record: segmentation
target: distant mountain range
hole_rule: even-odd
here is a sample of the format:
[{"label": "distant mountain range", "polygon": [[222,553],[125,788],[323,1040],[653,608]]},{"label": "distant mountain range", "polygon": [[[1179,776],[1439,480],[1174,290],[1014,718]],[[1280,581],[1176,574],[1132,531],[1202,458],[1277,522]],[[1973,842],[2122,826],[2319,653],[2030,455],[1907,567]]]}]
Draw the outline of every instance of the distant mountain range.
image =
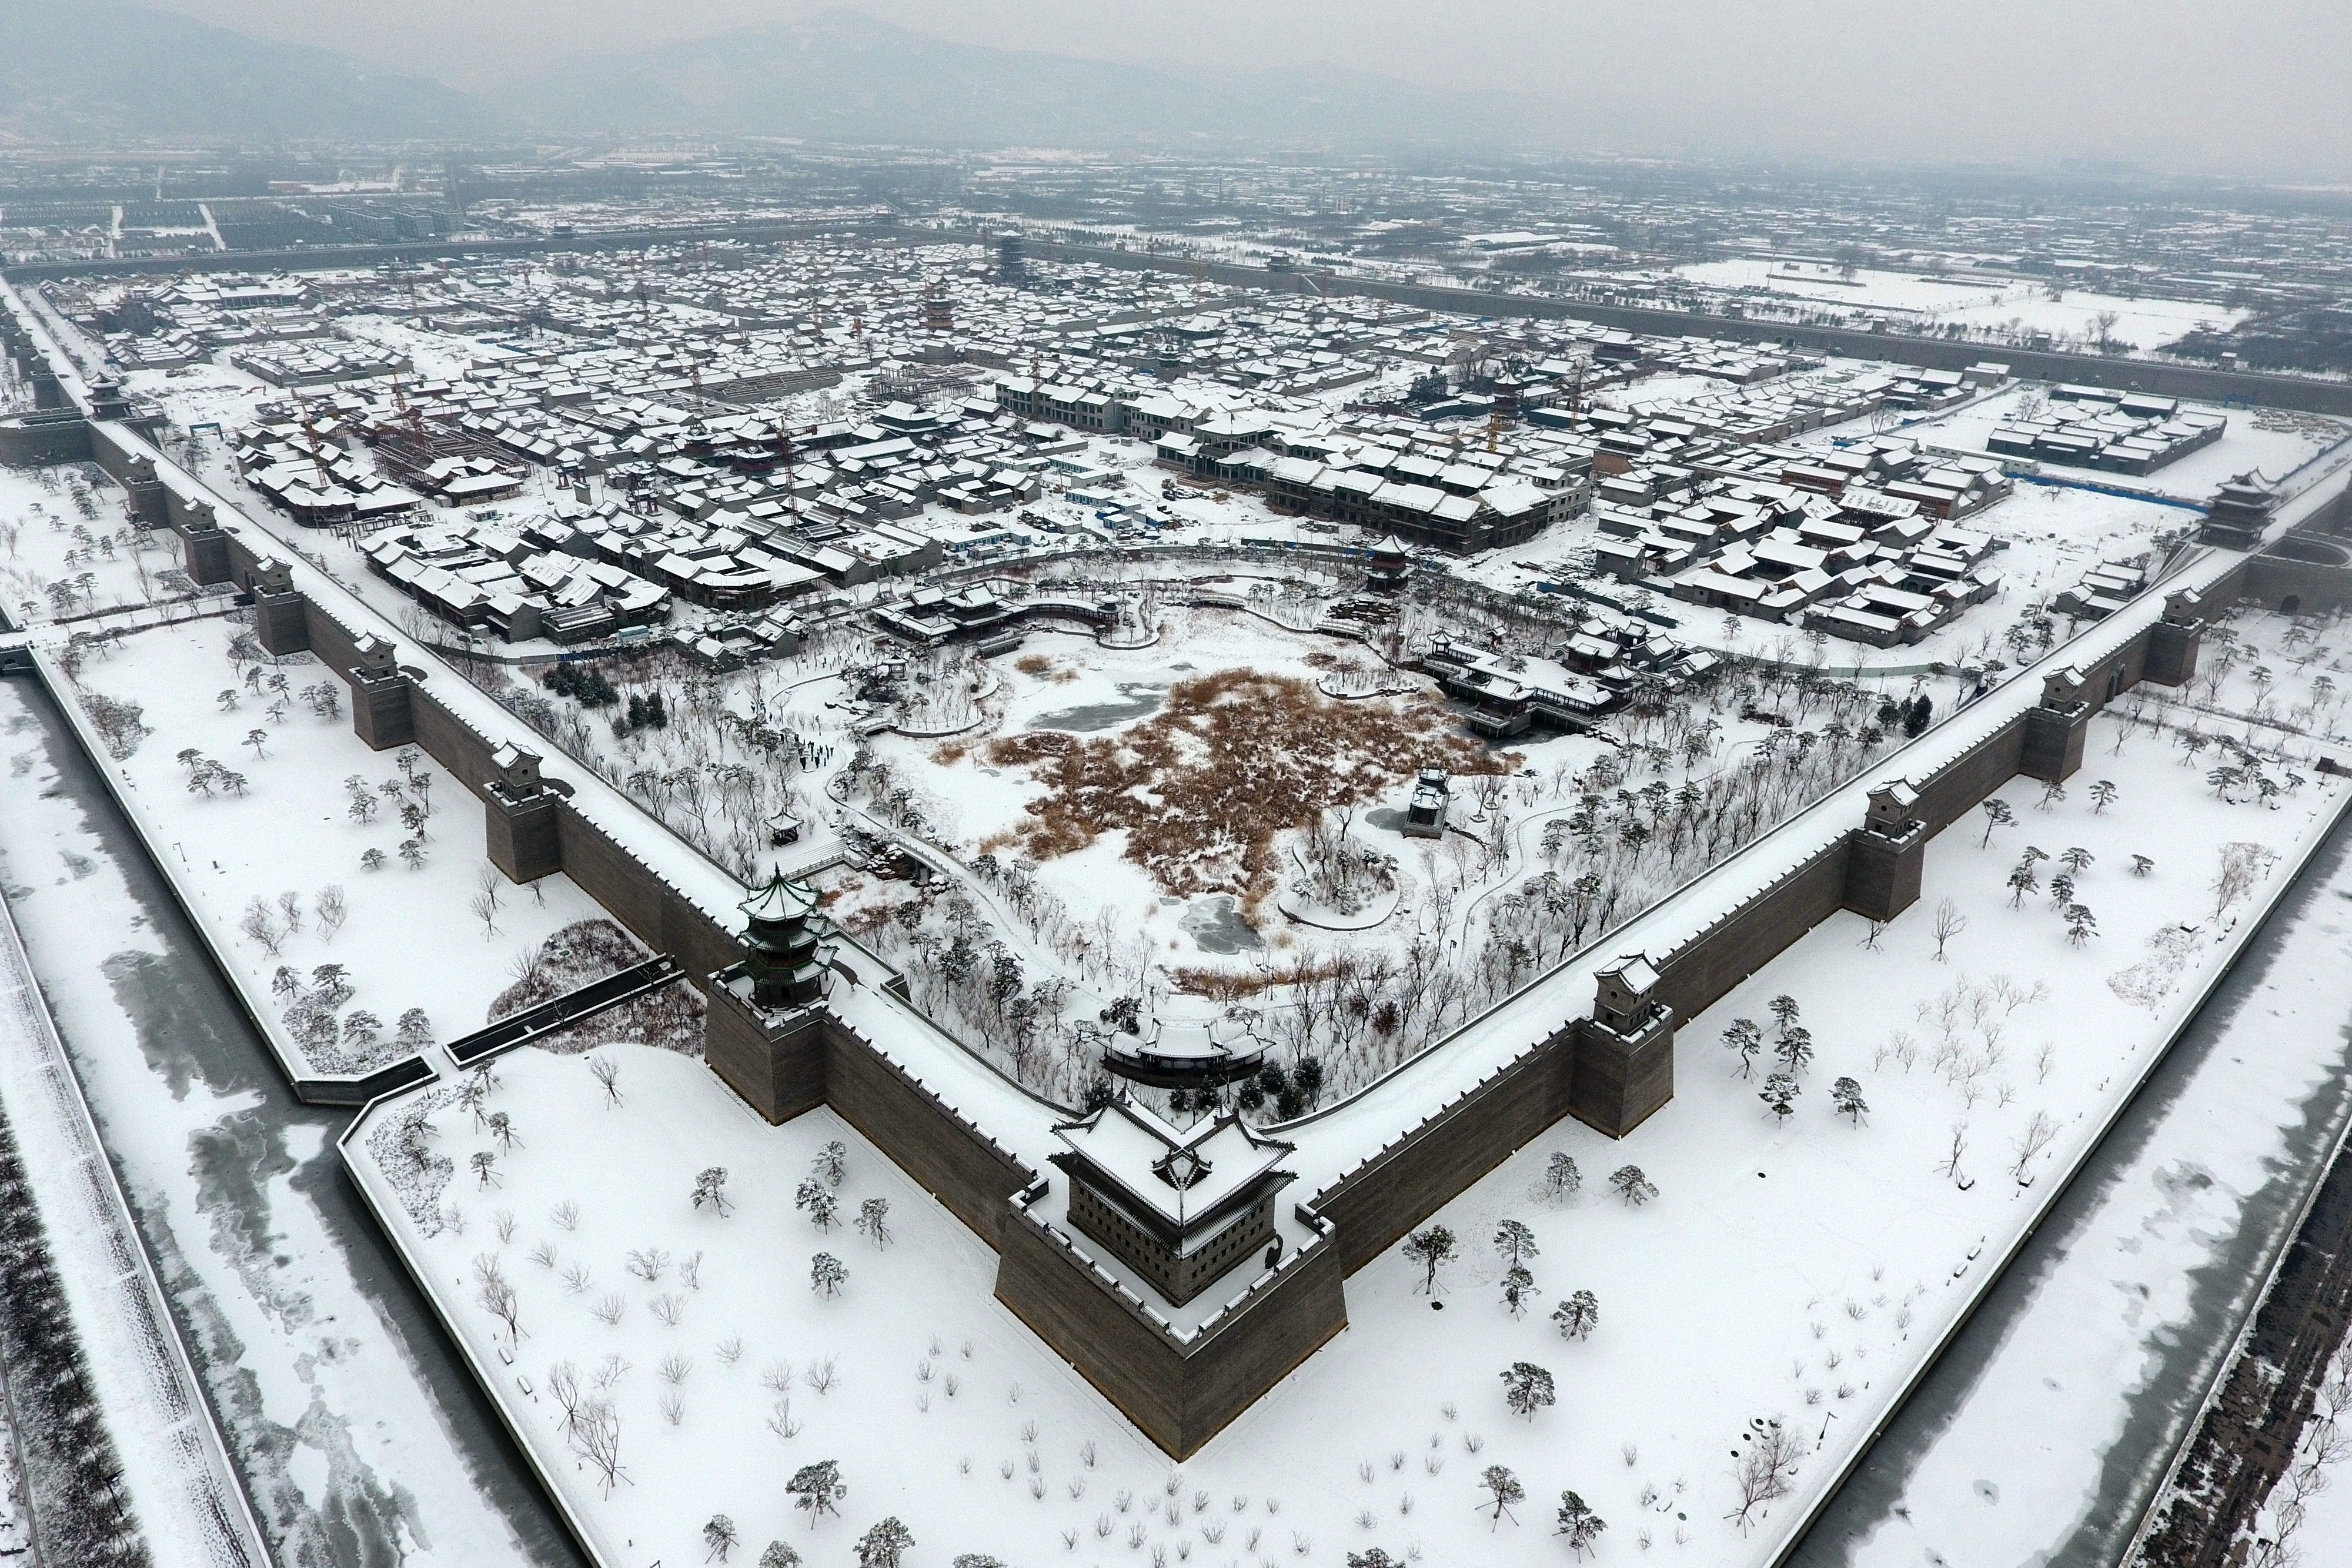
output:
[{"label": "distant mountain range", "polygon": [[1513,141],[1522,109],[1508,95],[1436,92],[1374,76],[1332,71],[1187,72],[951,43],[846,12],[571,61],[516,83],[493,103],[426,77],[380,70],[332,51],[276,43],[121,0],[0,0],[0,143],[136,140],[328,141],[504,140],[535,131],[568,135],[675,133],[982,148],[1031,145],[1198,150],[1223,146],[1381,148]]},{"label": "distant mountain range", "polygon": [[1507,140],[1517,108],[1508,96],[1431,91],[1377,76],[1334,71],[1227,71],[1211,75],[951,43],[839,9],[803,22],[773,25],[576,61],[520,85],[509,100],[540,125],[573,131],[677,132],[797,137],[825,141],[983,147],[1034,145],[1194,147],[1223,143],[1385,145]]},{"label": "distant mountain range", "polygon": [[267,141],[475,138],[519,130],[513,117],[429,78],[375,69],[332,51],[268,42],[170,13],[113,0],[0,0],[0,142],[104,141],[124,139]]}]

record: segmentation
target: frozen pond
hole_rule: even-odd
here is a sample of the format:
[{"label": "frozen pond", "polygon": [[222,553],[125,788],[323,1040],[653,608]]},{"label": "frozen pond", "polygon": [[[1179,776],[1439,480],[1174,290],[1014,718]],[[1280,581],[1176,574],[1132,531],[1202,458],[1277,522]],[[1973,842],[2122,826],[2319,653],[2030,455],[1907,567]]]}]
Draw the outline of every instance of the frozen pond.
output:
[{"label": "frozen pond", "polygon": [[332,1144],[350,1113],[298,1103],[55,711],[32,682],[0,679],[0,740],[7,809],[0,811],[0,877],[36,969],[255,1504],[281,1562],[339,1565],[578,1564],[577,1552],[341,1169]]},{"label": "frozen pond", "polygon": [[2352,1002],[2339,978],[2352,964],[2352,832],[2339,825],[2261,934],[2003,1278],[1790,1560],[1811,1568],[1984,1563],[2105,1568],[2120,1556],[2230,1346],[2352,1102]]},{"label": "frozen pond", "polygon": [[1180,926],[1202,951],[1223,956],[1261,947],[1264,944],[1257,932],[1239,916],[1236,900],[1229,895],[1217,895],[1192,903],[1180,919]]},{"label": "frozen pond", "polygon": [[1085,705],[1040,715],[1028,725],[1029,729],[1091,733],[1111,728],[1118,725],[1148,716],[1160,708],[1167,687],[1140,683],[1122,682],[1117,686],[1122,700]]}]

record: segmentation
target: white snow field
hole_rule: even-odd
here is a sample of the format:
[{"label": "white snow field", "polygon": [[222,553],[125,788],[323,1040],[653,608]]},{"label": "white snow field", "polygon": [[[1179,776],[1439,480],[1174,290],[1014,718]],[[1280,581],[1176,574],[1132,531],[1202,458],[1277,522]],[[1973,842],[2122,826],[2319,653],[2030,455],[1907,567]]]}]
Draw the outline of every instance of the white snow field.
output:
[{"label": "white snow field", "polygon": [[1832,266],[1756,257],[1685,265],[1673,270],[1694,282],[1726,288],[1760,287],[1772,294],[1825,308],[1886,313],[1923,326],[1955,320],[1980,329],[2079,339],[2095,333],[2095,317],[2111,310],[2117,318],[2109,329],[2116,340],[2145,350],[2159,349],[2201,326],[2222,329],[2243,319],[2246,311],[2207,302],[2126,297],[2069,287],[2054,301],[2042,282],[2021,278],[1944,277],[1860,267],[1849,281]]},{"label": "white snow field", "polygon": [[[494,872],[486,884],[479,801],[419,752],[413,770],[430,777],[420,865],[411,867],[399,847],[411,834],[397,813],[418,791],[387,799],[380,786],[404,778],[394,753],[372,751],[352,730],[343,682],[310,653],[291,654],[263,668],[288,680],[283,716],[270,717],[271,691],[249,691],[225,653],[241,622],[217,619],[141,632],[80,666],[84,709],[90,693],[140,703],[149,731],[128,758],[108,760],[122,799],[252,998],[278,1021],[271,978],[282,966],[308,978],[319,964],[344,965],[352,991],[341,1020],[363,1009],[380,1023],[372,1046],[345,1036],[330,1051],[279,1028],[280,1044],[311,1075],[362,1073],[411,1051],[396,1045],[395,1020],[410,1008],[423,1008],[439,1040],[481,1028],[493,998],[511,984],[513,959],[565,925],[602,915],[601,907],[560,873],[526,890]],[[180,753],[193,749],[245,777],[245,793],[194,789]],[[318,911],[321,890],[341,886],[350,915],[339,932],[323,931]],[[323,717],[299,693],[325,683],[335,688],[338,716]],[[244,927],[255,898],[275,912],[267,943]],[[371,793],[375,810],[365,823],[350,814],[352,777]],[[489,884],[499,900],[488,925],[467,906]],[[289,932],[278,899],[296,894],[300,928]],[[379,870],[362,863],[369,849],[383,856]],[[222,706],[221,691],[236,693],[236,707]]]},{"label": "white snow field", "polygon": [[[1622,1145],[1565,1122],[1436,1215],[1464,1243],[1431,1308],[1413,1266],[1392,1253],[1349,1280],[1350,1328],[1182,1468],[1168,1518],[1168,1461],[989,1298],[990,1253],[826,1112],[771,1130],[696,1063],[654,1051],[621,1050],[623,1104],[610,1108],[584,1066],[527,1050],[502,1060],[487,1110],[506,1111],[522,1143],[502,1150],[443,1085],[378,1106],[347,1145],[356,1172],[587,1535],[614,1563],[690,1553],[709,1516],[726,1512],[751,1543],[808,1532],[780,1488],[792,1467],[837,1458],[852,1488],[845,1518],[817,1531],[828,1554],[884,1513],[898,1513],[929,1550],[1097,1563],[1151,1545],[1207,1562],[1327,1561],[1373,1543],[1443,1563],[1516,1561],[1557,1549],[1544,1535],[1560,1489],[1574,1488],[1612,1521],[1609,1546],[1689,1547],[1693,1563],[1760,1563],[1835,1476],[2169,1040],[2252,915],[2344,804],[2340,781],[2310,781],[2270,808],[2221,800],[2170,741],[2100,719],[2083,776],[2045,810],[2029,780],[2004,790],[2020,821],[1984,848],[1973,820],[1934,841],[1922,903],[1865,949],[1866,924],[1839,915],[1682,1030],[1676,1099]],[[1784,1125],[1717,1038],[1781,994],[1796,998],[1820,1053]],[[835,1136],[853,1147],[846,1202],[886,1197],[900,1241],[883,1250],[840,1228],[821,1236],[790,1205],[817,1146]],[[567,1443],[548,1370],[568,1361],[587,1390],[612,1355],[625,1477],[607,1490]],[[2092,852],[2074,897],[2096,910],[2101,934],[2075,946],[2044,894],[2012,908],[2004,879],[2027,842]],[[1757,1418],[1783,1420],[1803,1438],[1790,1490],[1740,1527],[1733,1452]],[[411,1212],[378,1155],[409,1105],[431,1106],[447,1186]],[[1533,1227],[1543,1307],[1516,1322],[1499,1303],[1490,1235],[1504,1216]],[[2216,916],[2212,844],[2263,841],[2283,856],[2260,890]],[[1499,1373],[1522,1359],[1552,1371],[1561,1400],[1524,1423],[1504,1408]],[[1597,1293],[1602,1322],[1588,1342],[1564,1342],[1544,1313],[1576,1289]],[[1477,1511],[1480,1471],[1502,1463],[1531,1495],[1499,1526]],[[1531,1195],[1554,1150],[1583,1167],[1584,1192],[1554,1208]],[[480,1300],[489,1265],[518,1292],[519,1351]],[[1638,1162],[1661,1196],[1634,1209],[1608,1194],[1608,1172]],[[823,1249],[847,1262],[849,1284],[833,1300],[811,1291],[809,1257]],[[768,1427],[778,1397],[760,1375],[775,1360],[793,1363],[790,1437]],[[697,1171],[727,1167],[730,1217],[690,1206]],[[1870,1107],[1856,1125],[1830,1109],[1829,1081],[1854,1077]],[[1931,913],[1947,897],[1969,923],[1937,963]],[[988,1128],[1034,1161],[1035,1120]],[[632,1277],[630,1251],[667,1251],[660,1278]],[[840,1385],[816,1395],[804,1374],[831,1357]],[[2101,811],[2087,787],[2104,777],[2121,793]],[[470,1168],[475,1152],[494,1154],[490,1186]],[[695,1284],[675,1270],[700,1252]]]}]

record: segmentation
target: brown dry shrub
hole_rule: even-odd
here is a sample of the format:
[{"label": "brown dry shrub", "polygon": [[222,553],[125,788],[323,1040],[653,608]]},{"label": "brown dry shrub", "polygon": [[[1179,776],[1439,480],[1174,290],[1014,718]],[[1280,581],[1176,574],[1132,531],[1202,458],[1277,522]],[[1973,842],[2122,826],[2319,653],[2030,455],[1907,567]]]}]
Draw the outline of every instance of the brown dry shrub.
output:
[{"label": "brown dry shrub", "polygon": [[1224,970],[1197,966],[1173,967],[1169,973],[1175,990],[1227,1004],[1255,997],[1273,988],[1325,982],[1353,971],[1353,965],[1339,959],[1307,960],[1294,958],[1286,964],[1262,969]]},{"label": "brown dry shrub", "polygon": [[1016,831],[1024,851],[1039,862],[1084,848],[1103,831],[1125,831],[1125,855],[1174,895],[1233,890],[1254,905],[1272,892],[1276,878],[1272,840],[1282,831],[1308,827],[1328,808],[1375,800],[1424,766],[1439,765],[1456,774],[1496,773],[1518,766],[1516,754],[1496,755],[1458,730],[1451,709],[1429,696],[1342,703],[1323,697],[1307,680],[1240,668],[1177,683],[1159,713],[1107,737],[1086,737],[1045,730],[991,740],[984,755],[997,766],[1026,766],[1047,789]]},{"label": "brown dry shrub", "polygon": [[1034,676],[1043,675],[1054,666],[1050,656],[1040,653],[1030,653],[1023,655],[1014,662],[1014,667],[1022,673]]}]

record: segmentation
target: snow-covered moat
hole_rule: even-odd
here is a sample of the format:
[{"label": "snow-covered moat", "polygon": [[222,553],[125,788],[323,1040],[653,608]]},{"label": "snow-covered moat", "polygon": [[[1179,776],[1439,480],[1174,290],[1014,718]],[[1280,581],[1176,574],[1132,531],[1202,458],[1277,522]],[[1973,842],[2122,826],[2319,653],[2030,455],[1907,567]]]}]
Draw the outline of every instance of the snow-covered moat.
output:
[{"label": "snow-covered moat", "polygon": [[[298,1103],[57,714],[31,682],[1,680],[0,883],[115,1165],[278,1561],[290,1566],[576,1564],[579,1556],[341,1170],[331,1142],[350,1113]],[[157,1542],[159,1563],[188,1560],[171,1542]]]},{"label": "snow-covered moat", "polygon": [[1790,1560],[1807,1567],[1981,1563],[2103,1566],[2118,1561],[2231,1347],[2352,1105],[2352,993],[2342,978],[2352,965],[2352,822],[2341,823],[2004,1277]]}]

